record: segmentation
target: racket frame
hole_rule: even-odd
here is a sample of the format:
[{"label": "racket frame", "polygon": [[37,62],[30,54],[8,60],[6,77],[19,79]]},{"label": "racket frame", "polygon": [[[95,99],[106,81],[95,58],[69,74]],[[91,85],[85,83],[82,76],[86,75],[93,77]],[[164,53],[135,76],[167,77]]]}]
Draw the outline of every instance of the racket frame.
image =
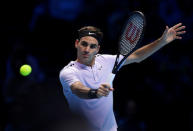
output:
[{"label": "racket frame", "polygon": [[[143,29],[141,35],[136,45],[128,54],[124,55],[122,56],[124,56],[122,60],[118,63],[120,54],[121,54],[119,49],[119,52],[117,54],[114,66],[112,72],[114,74],[116,74],[122,66],[124,63],[125,60],[126,62],[127,57],[133,53],[139,46],[141,42],[144,35],[144,33],[146,25],[146,19],[143,13],[139,11],[134,11],[130,13],[128,18],[131,18],[129,17],[136,13],[140,15],[143,19],[143,26],[144,24]],[[121,35],[122,33],[123,35],[123,33],[125,30],[125,28],[128,23],[129,22],[125,23],[122,29]],[[119,41],[119,46],[120,44],[120,39]]]}]

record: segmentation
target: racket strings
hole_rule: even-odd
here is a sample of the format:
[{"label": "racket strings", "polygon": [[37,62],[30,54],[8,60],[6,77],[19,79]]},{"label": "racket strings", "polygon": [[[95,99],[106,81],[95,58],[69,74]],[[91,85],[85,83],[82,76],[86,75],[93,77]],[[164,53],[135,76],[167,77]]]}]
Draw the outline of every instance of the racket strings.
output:
[{"label": "racket strings", "polygon": [[120,45],[119,49],[121,54],[124,55],[129,54],[127,53],[131,52],[138,42],[141,36],[143,31],[144,21],[144,20],[140,15],[136,14],[129,18],[125,27],[125,29],[122,35],[121,36],[120,41]]}]

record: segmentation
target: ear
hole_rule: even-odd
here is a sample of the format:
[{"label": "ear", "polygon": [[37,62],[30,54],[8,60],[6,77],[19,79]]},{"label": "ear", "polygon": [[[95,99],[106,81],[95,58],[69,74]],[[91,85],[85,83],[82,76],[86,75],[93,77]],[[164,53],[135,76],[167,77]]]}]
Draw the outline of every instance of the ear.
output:
[{"label": "ear", "polygon": [[79,41],[80,40],[76,39],[75,44],[75,48],[77,48],[79,43]]},{"label": "ear", "polygon": [[98,53],[100,49],[100,45],[98,45],[97,49],[97,53]]}]

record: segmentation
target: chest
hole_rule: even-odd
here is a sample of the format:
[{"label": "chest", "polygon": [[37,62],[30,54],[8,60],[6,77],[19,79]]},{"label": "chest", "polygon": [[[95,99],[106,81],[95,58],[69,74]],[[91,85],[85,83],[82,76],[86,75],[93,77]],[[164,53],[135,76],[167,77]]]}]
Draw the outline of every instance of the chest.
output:
[{"label": "chest", "polygon": [[77,75],[83,84],[88,85],[86,86],[95,87],[96,85],[96,89],[101,83],[105,83],[106,79],[108,75],[111,71],[112,69],[107,66],[109,65],[101,63],[98,63],[94,65],[94,66],[86,68],[79,69],[79,72],[78,70]]}]

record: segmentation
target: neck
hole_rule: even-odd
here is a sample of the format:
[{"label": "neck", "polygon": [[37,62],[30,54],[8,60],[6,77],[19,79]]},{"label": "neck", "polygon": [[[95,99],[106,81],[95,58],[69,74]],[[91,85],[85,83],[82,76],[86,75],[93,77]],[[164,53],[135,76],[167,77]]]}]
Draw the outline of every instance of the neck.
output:
[{"label": "neck", "polygon": [[87,66],[93,66],[95,62],[95,57],[90,61],[85,61],[87,62],[81,61],[81,60],[77,58],[77,60],[76,61]]}]

